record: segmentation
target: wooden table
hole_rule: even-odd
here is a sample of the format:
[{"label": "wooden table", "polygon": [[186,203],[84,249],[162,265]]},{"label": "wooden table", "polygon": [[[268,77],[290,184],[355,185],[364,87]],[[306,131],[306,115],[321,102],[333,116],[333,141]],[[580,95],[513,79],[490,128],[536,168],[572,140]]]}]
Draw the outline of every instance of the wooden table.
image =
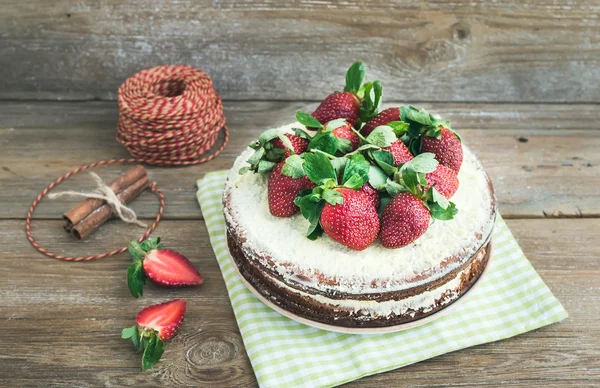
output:
[{"label": "wooden table", "polygon": [[[372,76],[383,80],[387,102],[414,103],[450,119],[482,161],[494,182],[502,213],[533,266],[571,315],[563,322],[496,343],[482,345],[353,382],[349,386],[390,386],[556,385],[591,386],[600,384],[600,115],[599,105],[600,11],[594,1],[578,0],[567,5],[549,0],[494,2],[435,2],[429,5],[400,0],[391,6],[385,1],[312,2],[292,1],[287,6],[271,1],[171,2],[167,0],[127,2],[18,1],[2,0],[0,19],[0,315],[0,386],[204,386],[257,386],[195,198],[195,181],[207,172],[230,167],[237,154],[264,129],[290,122],[296,109],[312,110],[317,101],[342,82],[344,69],[357,58],[367,62]],[[88,263],[65,263],[38,254],[25,239],[24,216],[34,196],[53,179],[80,164],[129,155],[114,139],[117,110],[115,92],[125,78],[142,68],[165,63],[187,63],[207,69],[222,96],[232,137],[223,155],[203,165],[184,168],[149,168],[150,175],[166,193],[168,207],[155,235],[193,260],[206,279],[201,288],[165,290],[148,285],[143,298],[133,299],[126,289],[125,272],[130,260],[127,254]],[[132,325],[136,312],[146,305],[181,296],[188,301],[187,317],[179,335],[171,341],[161,362],[147,373],[138,372],[140,356],[120,336],[121,328]],[[75,201],[43,201],[36,212],[32,230],[40,243],[58,253],[77,255],[106,251],[136,237],[140,231],[114,221],[83,242],[75,242],[62,231],[60,217]],[[142,219],[152,219],[157,208],[156,197],[146,192],[132,204]],[[92,181],[82,174],[59,187],[79,190],[89,188]],[[95,171],[110,180],[127,166],[107,166]]]}]

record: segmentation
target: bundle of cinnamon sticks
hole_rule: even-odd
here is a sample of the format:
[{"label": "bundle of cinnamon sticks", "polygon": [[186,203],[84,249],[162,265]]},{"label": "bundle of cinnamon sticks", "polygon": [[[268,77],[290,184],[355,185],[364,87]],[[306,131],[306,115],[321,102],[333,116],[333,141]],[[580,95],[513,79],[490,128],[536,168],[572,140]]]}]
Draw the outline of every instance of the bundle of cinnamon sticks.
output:
[{"label": "bundle of cinnamon sticks", "polygon": [[[72,234],[76,239],[81,240],[85,239],[111,218],[113,214],[113,209],[104,200],[98,199],[88,198],[77,205],[65,213],[63,217],[66,222],[64,226],[65,231]],[[147,172],[143,166],[138,165],[115,179],[108,185],[120,201],[125,204],[136,198],[143,190],[149,186],[149,180]]]}]

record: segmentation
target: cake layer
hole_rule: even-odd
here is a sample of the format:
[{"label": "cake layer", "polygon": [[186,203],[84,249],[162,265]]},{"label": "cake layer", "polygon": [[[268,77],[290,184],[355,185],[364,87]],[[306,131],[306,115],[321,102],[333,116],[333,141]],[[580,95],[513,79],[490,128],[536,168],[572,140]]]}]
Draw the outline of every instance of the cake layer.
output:
[{"label": "cake layer", "polygon": [[239,242],[228,233],[228,243],[231,255],[241,274],[259,293],[276,305],[301,317],[322,323],[345,327],[354,327],[371,328],[392,326],[420,319],[430,315],[440,310],[455,301],[471,288],[486,267],[490,253],[490,242],[484,246],[468,260],[464,268],[459,271],[448,281],[437,287],[427,287],[413,295],[384,301],[347,299],[334,299],[297,290],[272,277],[268,273],[257,268],[252,261],[247,259]]},{"label": "cake layer", "polygon": [[[238,174],[239,169],[247,165],[246,161],[253,151],[248,149],[238,157],[228,178],[224,194],[224,211],[228,232],[238,243],[240,251],[247,260],[252,263],[270,278],[293,290],[336,300],[348,299],[381,301],[408,297],[420,289],[442,286],[464,269],[466,264],[489,240],[495,218],[495,202],[491,184],[477,158],[464,146],[464,160],[459,174],[460,186],[452,200],[460,211],[453,220],[433,222],[423,236],[408,246],[397,249],[385,249],[378,241],[363,251],[355,251],[343,246],[325,235],[313,242],[304,237],[309,223],[300,215],[288,218],[276,218],[269,213],[267,198],[267,177],[260,174],[247,173],[243,175]],[[288,132],[293,127],[304,127],[297,123],[280,128],[281,132]]]}]

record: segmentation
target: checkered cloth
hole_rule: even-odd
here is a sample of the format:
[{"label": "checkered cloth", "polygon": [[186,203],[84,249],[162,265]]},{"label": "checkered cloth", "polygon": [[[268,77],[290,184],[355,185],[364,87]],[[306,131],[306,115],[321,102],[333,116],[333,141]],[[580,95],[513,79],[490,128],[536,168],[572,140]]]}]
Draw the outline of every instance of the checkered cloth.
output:
[{"label": "checkered cloth", "polygon": [[209,233],[212,245],[230,296],[231,302],[246,349],[258,381],[261,387],[326,387],[338,385],[366,376],[394,369],[457,350],[514,336],[565,319],[568,314],[544,283],[526,258],[502,218],[498,217],[493,235],[493,259],[481,284],[453,311],[432,322],[400,332],[383,334],[340,334],[310,327],[283,316],[266,306],[246,289],[234,268],[227,249],[221,198],[227,171],[208,174],[197,182],[198,189],[197,196]]}]

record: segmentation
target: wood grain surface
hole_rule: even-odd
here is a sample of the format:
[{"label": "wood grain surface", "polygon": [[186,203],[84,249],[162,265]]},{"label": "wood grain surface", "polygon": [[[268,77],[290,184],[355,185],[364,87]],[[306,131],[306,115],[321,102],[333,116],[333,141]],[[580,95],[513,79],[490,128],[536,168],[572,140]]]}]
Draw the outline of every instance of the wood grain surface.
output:
[{"label": "wood grain surface", "polygon": [[[302,101],[225,101],[226,112],[233,139],[222,156],[201,166],[182,168],[149,168],[150,176],[166,191],[167,205],[165,216],[155,234],[193,260],[203,274],[206,282],[198,288],[166,290],[147,285],[144,297],[136,300],[127,293],[125,271],[130,259],[126,254],[89,263],[69,263],[53,260],[35,252],[25,238],[23,218],[32,198],[52,179],[78,165],[100,159],[127,156],[126,152],[115,140],[116,103],[112,102],[6,102],[0,104],[0,315],[0,386],[18,387],[177,386],[242,387],[257,386],[194,195],[196,179],[213,170],[228,168],[247,142],[265,128],[291,122],[295,110],[313,108],[314,103]],[[480,157],[496,185],[501,211],[532,264],[571,315],[563,322],[496,343],[482,345],[451,353],[394,371],[368,377],[349,384],[356,387],[441,386],[596,386],[600,384],[600,301],[599,220],[600,154],[600,114],[596,104],[499,104],[433,103],[421,105],[450,119]],[[147,304],[185,296],[189,308],[180,334],[169,344],[162,361],[149,372],[139,373],[139,354],[134,353],[130,344],[119,339],[121,328],[132,325],[136,312]],[[77,242],[61,230],[60,214],[72,205],[72,201],[43,201],[31,228],[41,244],[57,253],[74,255],[91,254],[121,246],[142,232],[113,220],[84,242]],[[145,218],[153,217],[158,202],[147,192],[132,205]],[[91,181],[86,176],[78,176],[58,188],[89,189]],[[128,167],[112,166],[95,170],[109,179]]]},{"label": "wood grain surface", "polygon": [[520,0],[496,1],[485,0],[416,2],[412,0],[332,1],[297,0],[281,2],[270,0],[171,1],[167,0],[146,1],[2,0],[0,16],[0,98],[41,99],[115,99],[118,86],[139,69],[167,63],[184,63],[205,69],[213,78],[218,91],[228,100],[319,100],[334,88],[341,88],[345,69],[354,61],[361,60],[368,64],[369,76],[383,80],[386,97],[395,100],[473,102],[598,102],[600,70],[600,30],[598,26],[600,8],[595,0]]},{"label": "wood grain surface", "polygon": [[[435,103],[420,105],[449,118],[482,161],[494,183],[504,218],[575,217],[595,217],[600,215],[600,112],[596,105],[580,105],[576,107],[548,104],[536,105]],[[72,168],[98,160],[128,156],[127,151],[114,140],[117,110],[115,102],[26,102],[0,104],[0,184],[4,189],[0,191],[0,202],[12,205],[0,207],[0,218],[23,218],[29,204],[43,187]],[[167,198],[166,219],[202,218],[199,209],[194,201],[195,181],[209,171],[229,168],[246,145],[266,128],[292,122],[296,109],[310,109],[315,103],[295,102],[225,102],[225,108],[231,133],[231,142],[220,157],[201,166],[170,169],[149,167],[149,175],[165,192]],[[76,200],[61,199],[56,201],[44,200],[36,211],[35,218],[56,218],[75,204]],[[153,218],[157,208],[157,201],[153,195],[146,193],[131,204],[143,218]],[[91,179],[84,173],[62,184],[59,189],[89,190]],[[108,166],[95,170],[108,181],[125,170],[127,166]]]},{"label": "wood grain surface", "polygon": [[[188,256],[204,275],[205,283],[197,288],[166,290],[147,285],[143,299],[134,299],[127,293],[125,273],[130,258],[125,254],[91,263],[65,263],[35,254],[24,237],[22,220],[0,220],[0,328],[0,362],[3,366],[0,381],[8,386],[81,387],[112,386],[173,386],[250,387],[256,384],[229,302],[225,286],[210,247],[204,222],[197,220],[163,221],[156,232],[169,244]],[[369,387],[483,385],[495,386],[505,384],[591,387],[600,383],[600,326],[596,325],[600,310],[598,246],[600,242],[599,219],[532,219],[506,221],[533,265],[570,314],[565,321],[506,340],[465,349],[397,370],[362,379],[348,386]],[[188,311],[180,333],[169,344],[162,361],[149,372],[139,373],[139,354],[134,353],[130,343],[120,340],[120,330],[132,324],[136,312],[151,301],[157,302],[183,296],[188,302]],[[40,241],[59,252],[89,254],[120,244],[136,234],[118,222],[102,228],[85,244],[74,243],[61,229],[60,220],[38,220],[35,225]]]}]

